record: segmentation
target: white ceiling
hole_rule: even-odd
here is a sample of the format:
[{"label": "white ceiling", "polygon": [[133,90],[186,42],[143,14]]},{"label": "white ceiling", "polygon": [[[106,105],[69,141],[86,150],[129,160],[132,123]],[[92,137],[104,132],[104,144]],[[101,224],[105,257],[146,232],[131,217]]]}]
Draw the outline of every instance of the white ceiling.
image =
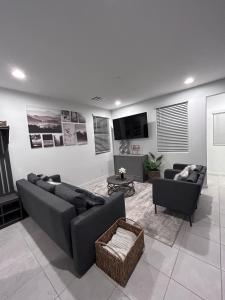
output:
[{"label": "white ceiling", "polygon": [[[186,88],[183,83],[184,79],[191,74],[196,80],[193,86],[225,77],[225,0],[80,0],[1,0],[0,7],[0,86],[7,88],[48,96],[60,99],[72,100],[88,104],[91,104],[90,97],[99,96],[104,98],[103,102],[95,105],[109,109],[115,108],[114,101],[119,98],[126,105],[156,96]],[[9,69],[13,66],[19,66],[27,72],[28,78],[27,82],[18,82],[10,76]]]}]

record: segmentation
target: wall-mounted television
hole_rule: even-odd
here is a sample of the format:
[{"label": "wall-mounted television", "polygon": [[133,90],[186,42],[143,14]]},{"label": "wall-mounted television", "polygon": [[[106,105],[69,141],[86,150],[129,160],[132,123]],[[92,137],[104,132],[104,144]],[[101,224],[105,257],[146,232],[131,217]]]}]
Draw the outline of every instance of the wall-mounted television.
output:
[{"label": "wall-mounted television", "polygon": [[132,139],[144,138],[148,138],[148,128],[147,117],[147,113],[145,112],[146,113],[142,113],[116,119],[113,120],[114,136],[115,140]]}]

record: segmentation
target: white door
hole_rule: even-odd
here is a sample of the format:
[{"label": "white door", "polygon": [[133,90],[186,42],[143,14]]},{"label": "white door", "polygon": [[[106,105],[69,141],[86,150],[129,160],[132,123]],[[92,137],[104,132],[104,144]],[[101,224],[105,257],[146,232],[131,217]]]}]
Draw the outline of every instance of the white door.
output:
[{"label": "white door", "polygon": [[207,161],[208,173],[219,175],[225,175],[225,93],[215,95],[207,98]]}]

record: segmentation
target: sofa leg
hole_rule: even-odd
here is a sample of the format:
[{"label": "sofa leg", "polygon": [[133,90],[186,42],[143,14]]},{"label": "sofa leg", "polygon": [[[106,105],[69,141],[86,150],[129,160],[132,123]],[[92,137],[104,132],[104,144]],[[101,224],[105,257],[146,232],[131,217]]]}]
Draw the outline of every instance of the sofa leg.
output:
[{"label": "sofa leg", "polygon": [[190,215],[189,217],[189,221],[191,228],[192,226],[192,220]]},{"label": "sofa leg", "polygon": [[157,214],[157,207],[155,203],[155,214]]}]

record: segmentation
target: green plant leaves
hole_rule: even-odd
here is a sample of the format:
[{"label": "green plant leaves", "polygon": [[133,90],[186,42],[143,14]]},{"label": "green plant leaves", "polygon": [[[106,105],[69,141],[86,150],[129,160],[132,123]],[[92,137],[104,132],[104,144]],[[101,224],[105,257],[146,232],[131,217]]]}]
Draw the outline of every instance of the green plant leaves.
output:
[{"label": "green plant leaves", "polygon": [[153,153],[149,152],[149,158],[144,162],[144,166],[146,170],[151,171],[158,171],[161,164],[161,161],[163,157],[163,155],[160,155],[160,156],[156,158],[156,157]]}]

